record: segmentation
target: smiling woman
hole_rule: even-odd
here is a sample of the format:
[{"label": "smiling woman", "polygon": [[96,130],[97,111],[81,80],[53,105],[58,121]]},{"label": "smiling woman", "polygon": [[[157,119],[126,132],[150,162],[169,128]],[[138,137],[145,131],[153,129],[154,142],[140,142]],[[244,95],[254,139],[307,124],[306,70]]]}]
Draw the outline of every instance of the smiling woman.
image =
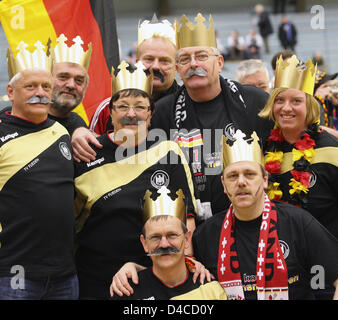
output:
[{"label": "smiling woman", "polygon": [[[294,55],[287,67],[279,60],[277,66],[276,87],[271,94],[267,104],[259,114],[262,117],[271,119],[275,121],[275,126],[264,146],[265,154],[265,168],[270,173],[268,191],[269,198],[288,202],[300,206],[308,211],[338,238],[338,219],[336,213],[336,209],[338,205],[338,140],[327,132],[319,129],[318,122],[320,113],[318,103],[313,96],[314,78],[311,77],[311,64],[301,65]],[[298,76],[298,81],[293,80]]]}]

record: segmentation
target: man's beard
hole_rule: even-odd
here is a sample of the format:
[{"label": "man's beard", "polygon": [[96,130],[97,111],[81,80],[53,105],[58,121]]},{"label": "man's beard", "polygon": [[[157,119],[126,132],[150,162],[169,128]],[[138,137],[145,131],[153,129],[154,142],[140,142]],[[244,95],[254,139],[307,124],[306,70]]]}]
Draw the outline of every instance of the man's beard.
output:
[{"label": "man's beard", "polygon": [[[80,104],[82,100],[82,96],[81,96],[72,90],[68,90],[64,89],[59,91],[54,94],[53,95],[53,102],[51,107],[55,110],[61,115],[67,116],[65,115],[67,115]],[[62,95],[63,91],[64,92],[70,93],[74,95],[74,97],[64,98]]]}]

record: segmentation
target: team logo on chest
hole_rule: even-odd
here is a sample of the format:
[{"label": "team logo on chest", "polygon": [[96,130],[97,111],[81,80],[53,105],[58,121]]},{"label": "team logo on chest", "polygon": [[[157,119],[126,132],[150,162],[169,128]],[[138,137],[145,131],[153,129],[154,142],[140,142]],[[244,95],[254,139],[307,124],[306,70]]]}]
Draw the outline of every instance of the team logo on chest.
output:
[{"label": "team logo on chest", "polygon": [[232,141],[235,141],[236,140],[233,136],[235,132],[235,127],[233,123],[230,123],[225,127],[224,132],[225,136]]},{"label": "team logo on chest", "polygon": [[317,180],[317,176],[316,175],[312,170],[311,175],[309,179],[309,188],[313,187],[315,184]]},{"label": "team logo on chest", "polygon": [[71,152],[66,143],[64,142],[60,142],[59,144],[59,148],[61,152],[61,153],[67,160],[71,160],[72,158]]},{"label": "team logo on chest", "polygon": [[290,250],[289,246],[285,241],[281,240],[279,240],[280,245],[283,255],[283,256],[285,260],[288,256],[290,252]]},{"label": "team logo on chest", "polygon": [[165,171],[161,170],[156,170],[152,175],[150,179],[151,183],[151,184],[154,188],[159,189],[163,186],[167,187],[169,184],[169,180],[170,182],[169,176]]}]

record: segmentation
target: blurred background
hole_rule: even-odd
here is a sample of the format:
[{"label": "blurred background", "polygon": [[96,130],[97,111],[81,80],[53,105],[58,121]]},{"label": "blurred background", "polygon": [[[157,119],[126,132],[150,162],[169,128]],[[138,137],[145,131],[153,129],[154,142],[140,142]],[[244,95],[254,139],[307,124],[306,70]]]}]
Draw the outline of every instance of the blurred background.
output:
[{"label": "blurred background", "polygon": [[[119,50],[121,59],[132,59],[134,46],[137,41],[137,28],[139,20],[151,19],[155,12],[160,19],[168,19],[172,24],[175,18],[179,19],[182,14],[186,14],[191,21],[199,11],[207,18],[212,14],[217,35],[219,47],[225,58],[225,64],[222,74],[225,78],[234,78],[235,71],[242,58],[251,57],[260,58],[267,66],[272,77],[271,60],[274,54],[283,49],[278,36],[278,30],[284,15],[293,24],[297,31],[297,43],[294,49],[299,59],[305,61],[316,56],[320,68],[328,73],[338,72],[338,0],[319,1],[305,0],[287,0],[283,1],[271,0],[260,1],[244,0],[148,0],[105,0],[114,2],[116,18],[117,32],[120,46]],[[250,33],[260,34],[257,25],[258,17],[254,9],[258,3],[262,4],[270,19],[273,31],[268,37],[269,53],[265,48],[264,43],[260,45],[258,52],[248,52],[248,44],[244,41]],[[6,53],[8,45],[2,26],[0,26],[0,109],[10,103],[6,101],[6,87],[8,80]],[[238,34],[243,51],[239,50],[238,56],[234,55],[230,49],[230,38],[234,31]]]}]

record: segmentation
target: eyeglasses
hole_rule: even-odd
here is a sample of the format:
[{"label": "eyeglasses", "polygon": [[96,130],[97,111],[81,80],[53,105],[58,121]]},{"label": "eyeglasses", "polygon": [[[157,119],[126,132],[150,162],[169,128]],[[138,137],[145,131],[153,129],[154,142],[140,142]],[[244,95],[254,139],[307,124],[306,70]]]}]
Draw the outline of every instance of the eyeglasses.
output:
[{"label": "eyeglasses", "polygon": [[125,114],[129,112],[132,108],[134,112],[138,114],[144,114],[150,110],[150,106],[146,106],[140,105],[136,106],[118,105],[113,105],[113,109],[117,112],[121,114]]},{"label": "eyeglasses", "polygon": [[190,63],[192,59],[193,56],[195,60],[198,61],[202,62],[208,60],[210,56],[219,56],[215,54],[210,54],[207,52],[200,52],[194,55],[183,55],[178,57],[177,62],[182,65],[184,65]]},{"label": "eyeglasses", "polygon": [[185,233],[183,232],[179,234],[174,233],[170,233],[163,235],[154,235],[150,237],[147,237],[147,241],[148,240],[154,245],[158,245],[161,241],[164,236],[168,242],[172,244],[174,242],[183,234]]}]

